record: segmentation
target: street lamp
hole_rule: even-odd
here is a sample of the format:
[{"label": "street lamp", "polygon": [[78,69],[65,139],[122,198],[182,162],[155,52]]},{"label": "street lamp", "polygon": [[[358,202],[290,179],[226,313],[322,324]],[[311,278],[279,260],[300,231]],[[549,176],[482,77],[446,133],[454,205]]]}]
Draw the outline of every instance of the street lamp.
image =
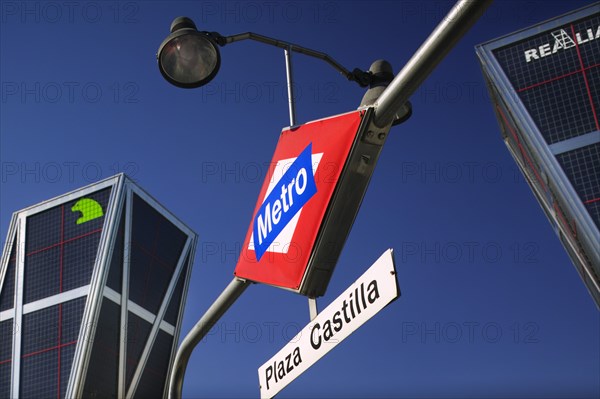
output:
[{"label": "street lamp", "polygon": [[[237,41],[249,39],[285,49],[290,125],[295,126],[295,116],[291,62],[291,52],[296,52],[324,60],[350,81],[354,81],[362,87],[370,86],[359,108],[370,108],[373,116],[368,122],[367,131],[377,137],[385,137],[392,125],[402,122],[410,116],[411,108],[408,99],[418,88],[445,56],[478,19],[486,8],[491,4],[492,0],[459,0],[414,54],[399,73],[394,78],[390,65],[383,61],[376,61],[368,73],[357,68],[350,72],[327,54],[251,32],[225,37],[215,32],[199,32],[192,20],[186,17],[177,17],[171,25],[171,33],[160,46],[157,55],[159,69],[167,81],[179,87],[192,88],[203,86],[213,79],[220,67],[220,53],[218,47]],[[169,399],[181,398],[182,386],[187,364],[194,348],[252,282],[235,277],[183,340],[177,352],[169,379]],[[364,146],[378,145],[366,136]],[[316,313],[316,306],[310,313]]]},{"label": "street lamp", "polygon": [[371,81],[371,74],[356,68],[350,72],[327,54],[290,43],[251,32],[244,33],[225,37],[216,32],[198,31],[194,22],[189,17],[176,17],[172,23],[170,33],[160,46],[157,55],[159,68],[166,80],[178,87],[193,88],[202,86],[211,81],[219,70],[220,62],[220,53],[217,45],[221,47],[231,43],[243,40],[253,40],[295,52],[322,59],[327,62],[349,80],[357,82],[361,87],[367,87]]},{"label": "street lamp", "polygon": [[184,88],[194,88],[202,86],[210,82],[216,75],[220,66],[220,55],[214,35],[207,32],[199,32],[192,20],[186,17],[178,17],[172,22],[170,30],[171,32],[161,45],[157,54],[159,68],[161,73],[166,80],[176,86]]},{"label": "street lamp", "polygon": [[[160,72],[169,83],[182,88],[195,88],[203,86],[210,82],[217,74],[220,66],[220,53],[219,48],[231,43],[244,40],[253,40],[284,49],[286,68],[290,125],[294,127],[296,123],[292,76],[291,53],[295,52],[316,58],[324,60],[350,81],[354,81],[362,87],[366,87],[375,82],[381,87],[381,81],[370,72],[366,72],[356,67],[351,72],[327,54],[294,44],[269,37],[250,32],[229,36],[223,36],[216,32],[198,31],[196,25],[189,17],[176,17],[171,25],[170,33],[160,46],[157,53],[157,59]],[[401,115],[402,122],[407,119],[407,115]],[[393,75],[384,84],[390,84]]]}]

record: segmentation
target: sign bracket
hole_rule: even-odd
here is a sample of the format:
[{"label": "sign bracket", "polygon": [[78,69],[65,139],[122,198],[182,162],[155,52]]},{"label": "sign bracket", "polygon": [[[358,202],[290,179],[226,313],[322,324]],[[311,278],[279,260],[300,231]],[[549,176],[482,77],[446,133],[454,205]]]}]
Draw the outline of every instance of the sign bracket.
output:
[{"label": "sign bracket", "polygon": [[288,99],[289,114],[290,120],[290,127],[295,126],[296,124],[296,118],[295,103],[293,82],[292,73],[292,63],[291,56],[292,48],[293,47],[289,46],[284,49],[286,68],[287,87]]},{"label": "sign bracket", "polygon": [[309,297],[308,299],[309,311],[310,317],[310,321],[312,321],[317,317],[318,313],[317,301],[316,298],[312,297]]}]

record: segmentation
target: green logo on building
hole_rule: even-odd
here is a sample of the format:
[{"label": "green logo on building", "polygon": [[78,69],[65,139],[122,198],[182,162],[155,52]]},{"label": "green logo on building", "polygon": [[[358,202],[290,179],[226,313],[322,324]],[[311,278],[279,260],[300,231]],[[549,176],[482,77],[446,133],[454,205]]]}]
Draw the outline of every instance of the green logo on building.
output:
[{"label": "green logo on building", "polygon": [[71,208],[72,212],[81,212],[81,217],[77,218],[76,224],[82,224],[100,217],[104,216],[103,210],[100,204],[96,201],[92,199],[86,198],[82,198],[76,202],[74,206]]}]

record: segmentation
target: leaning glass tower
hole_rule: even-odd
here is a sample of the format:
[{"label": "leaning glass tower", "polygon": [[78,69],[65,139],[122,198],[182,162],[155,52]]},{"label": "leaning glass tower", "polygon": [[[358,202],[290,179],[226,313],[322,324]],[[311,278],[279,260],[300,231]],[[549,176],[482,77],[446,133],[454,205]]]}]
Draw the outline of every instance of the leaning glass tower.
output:
[{"label": "leaning glass tower", "polygon": [[477,46],[477,52],[490,93],[505,144],[525,177],[593,298],[600,309],[600,2],[587,7]]},{"label": "leaning glass tower", "polygon": [[197,238],[195,233],[125,175],[118,175],[14,213],[10,226],[0,265],[0,397],[43,398],[119,398],[164,396],[177,343]]}]

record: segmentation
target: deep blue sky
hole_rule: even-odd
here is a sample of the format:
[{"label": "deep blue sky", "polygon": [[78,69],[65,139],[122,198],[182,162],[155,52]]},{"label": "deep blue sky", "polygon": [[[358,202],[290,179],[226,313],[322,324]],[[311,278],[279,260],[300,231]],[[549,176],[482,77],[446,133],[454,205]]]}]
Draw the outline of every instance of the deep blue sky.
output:
[{"label": "deep blue sky", "polygon": [[[327,52],[348,68],[368,68],[372,61],[385,57],[398,71],[454,3],[447,1],[330,2],[302,1],[214,1],[2,2],[0,37],[1,131],[0,239],[5,240],[12,212],[124,170],[200,235],[182,332],[183,337],[230,281],[266,169],[282,128],[288,124],[283,51],[251,41],[223,47],[221,73],[206,88],[186,91],[167,84],[158,71],[155,54],[173,18],[182,14],[193,18],[200,29],[230,34],[252,31]],[[598,397],[600,393],[600,318],[597,308],[502,141],[474,51],[475,45],[590,3],[582,1],[501,1],[497,1],[412,97],[414,115],[406,124],[393,128],[325,297],[319,300],[321,308],[335,298],[388,248],[394,248],[402,296],[280,393],[280,397]],[[309,320],[306,298],[267,286],[251,286],[196,350],[190,362],[184,387],[185,397],[258,397],[257,368],[283,347]],[[304,122],[356,109],[364,92],[321,61],[299,55],[294,57],[298,120]]]}]

